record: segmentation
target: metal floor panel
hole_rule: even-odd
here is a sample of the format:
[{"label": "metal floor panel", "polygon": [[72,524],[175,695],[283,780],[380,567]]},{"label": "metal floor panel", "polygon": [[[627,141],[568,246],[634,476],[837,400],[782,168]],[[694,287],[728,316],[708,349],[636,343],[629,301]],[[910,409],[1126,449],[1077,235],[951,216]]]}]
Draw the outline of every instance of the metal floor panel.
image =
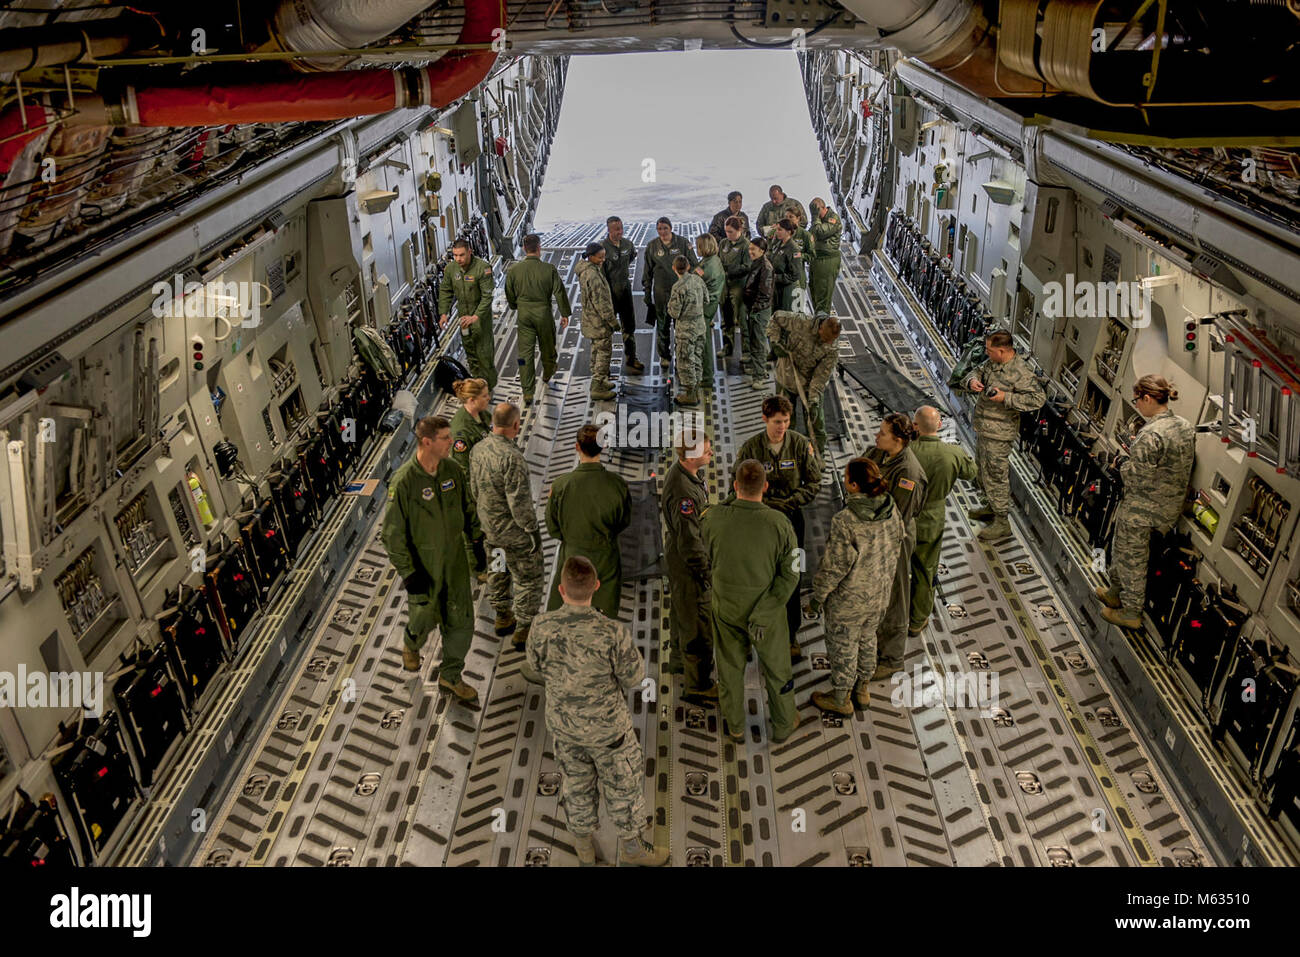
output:
[{"label": "metal floor panel", "polygon": [[[680,700],[681,678],[664,674],[670,598],[658,573],[659,534],[623,535],[624,585],[620,615],[645,658],[649,680],[631,699],[633,722],[645,750],[647,820],[677,866],[988,866],[1210,863],[1204,847],[1085,652],[1080,629],[1094,624],[1061,604],[1049,577],[1019,541],[994,550],[977,541],[964,511],[974,498],[961,486],[950,501],[936,609],[925,635],[910,641],[902,682],[873,686],[871,704],[847,718],[819,714],[809,697],[829,679],[820,621],[805,622],[798,637],[806,655],[793,669],[801,726],[782,745],[771,744],[761,674],[752,660],[745,675],[746,741],[739,745],[724,737],[717,709]],[[421,675],[403,673],[399,659],[406,600],[376,538],[362,547],[285,696],[276,727],[267,729],[194,862],[198,864],[546,866],[577,863],[559,799],[559,776],[544,727],[544,692],[521,677],[522,655],[491,631],[493,614],[479,586],[475,634],[464,673],[481,695],[474,711],[441,696],[428,663],[438,658],[438,635],[431,636]],[[611,405],[588,400],[587,350],[575,321],[559,336],[559,366],[550,388],[525,419],[524,444],[540,515],[552,480],[576,466],[575,429]],[[907,337],[883,305],[857,259],[847,256],[835,299],[844,324],[841,355],[869,347],[924,389],[931,384]],[[816,569],[834,507],[830,472],[869,447],[880,422],[873,401],[852,383],[834,379],[845,433],[830,440],[823,492],[806,511],[809,569]],[[761,394],[741,377],[719,373],[702,411],[717,452],[707,477],[715,499],[724,492],[738,446],[761,428]],[[637,334],[647,373],[618,383],[621,404],[644,411],[668,410],[669,382],[651,362],[654,335],[642,321]],[[606,459],[642,499],[661,486],[670,455],[627,450]],[[574,291],[576,250],[604,233],[598,224],[555,228],[543,238],[548,254]],[[961,674],[998,694],[984,708],[952,707],[944,699],[941,675]],[[497,368],[514,372],[514,335],[502,323]],[[614,859],[615,836],[604,819],[596,837],[603,861]],[[653,227],[629,223],[627,232],[641,250]],[[518,378],[503,376],[497,397],[518,398]],[[545,536],[548,575],[558,547]],[[621,369],[622,345],[616,335],[613,370]]]}]

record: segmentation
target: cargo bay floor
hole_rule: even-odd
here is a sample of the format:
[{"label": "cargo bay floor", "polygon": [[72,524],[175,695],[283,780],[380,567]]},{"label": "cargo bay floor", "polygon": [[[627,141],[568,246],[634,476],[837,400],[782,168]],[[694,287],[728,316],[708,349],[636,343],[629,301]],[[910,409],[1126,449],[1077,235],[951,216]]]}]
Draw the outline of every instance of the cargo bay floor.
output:
[{"label": "cargo bay floor", "polygon": [[[844,719],[820,714],[809,698],[829,681],[820,621],[806,621],[797,636],[805,655],[793,670],[801,727],[782,745],[771,744],[761,677],[752,660],[746,675],[746,741],[736,745],[723,735],[718,710],[681,701],[681,677],[664,674],[668,621],[656,494],[670,460],[667,449],[617,449],[604,460],[632,486],[634,525],[622,536],[624,581],[620,618],[631,629],[651,680],[630,698],[634,724],[645,751],[645,805],[657,844],[669,846],[675,866],[908,865],[1162,865],[1211,863],[1202,841],[1089,657],[1079,629],[1020,536],[993,549],[981,545],[964,513],[973,493],[960,484],[950,499],[935,613],[925,634],[909,642],[904,674],[918,686],[876,684],[870,706]],[[522,655],[492,632],[492,610],[476,585],[476,630],[464,673],[481,695],[477,711],[452,702],[437,688],[438,633],[430,637],[420,674],[402,672],[400,654],[406,599],[379,543],[376,528],[356,553],[279,705],[218,810],[192,863],[213,866],[573,865],[577,863],[559,799],[559,777],[544,724],[544,691],[521,676]],[[616,405],[589,401],[590,355],[575,320],[560,336],[558,374],[527,416],[520,442],[531,468],[540,518],[550,482],[577,464],[572,440],[579,425]],[[841,356],[870,348],[926,389],[927,374],[855,257],[846,256],[835,305],[844,323]],[[841,420],[831,432],[822,492],[806,512],[809,569],[815,571],[836,501],[831,472],[870,446],[879,421],[874,402],[839,376],[831,381]],[[719,371],[702,410],[717,453],[706,474],[714,501],[724,492],[738,446],[761,428],[761,394],[739,376]],[[647,368],[643,377],[618,378],[623,348],[615,335],[617,403],[642,412],[671,410],[669,386],[653,357],[653,334],[637,298],[637,349]],[[576,294],[575,263],[584,244],[604,234],[596,225],[564,225],[544,236],[545,254]],[[975,685],[998,693],[992,707],[949,707],[936,691],[936,672],[988,676]],[[497,324],[498,398],[519,399],[512,313]],[[615,858],[615,837],[603,813],[597,840],[604,862]],[[654,230],[643,222],[627,228],[640,250]],[[557,544],[546,538],[547,572],[552,573]],[[456,403],[445,397],[433,411],[449,417]]]}]

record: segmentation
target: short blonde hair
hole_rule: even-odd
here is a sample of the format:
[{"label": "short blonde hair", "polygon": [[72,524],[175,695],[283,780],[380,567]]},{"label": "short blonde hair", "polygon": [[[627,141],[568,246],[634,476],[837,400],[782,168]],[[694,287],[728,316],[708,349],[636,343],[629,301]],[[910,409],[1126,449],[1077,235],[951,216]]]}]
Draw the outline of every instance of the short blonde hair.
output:
[{"label": "short blonde hair", "polygon": [[706,257],[718,254],[719,248],[716,237],[710,233],[703,233],[695,238],[696,249],[701,257]]}]

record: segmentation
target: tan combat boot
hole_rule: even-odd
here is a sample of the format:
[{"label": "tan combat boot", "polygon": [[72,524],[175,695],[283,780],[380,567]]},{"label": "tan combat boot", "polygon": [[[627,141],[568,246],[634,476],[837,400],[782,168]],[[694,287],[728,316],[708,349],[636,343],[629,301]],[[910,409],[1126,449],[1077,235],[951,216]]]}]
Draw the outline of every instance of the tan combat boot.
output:
[{"label": "tan combat boot", "polygon": [[656,867],[664,865],[668,861],[670,852],[666,849],[660,850],[656,848],[642,837],[638,835],[630,838],[621,838],[619,844],[619,866],[643,866]]},{"label": "tan combat boot", "polygon": [[980,521],[988,521],[995,518],[995,514],[992,509],[987,506],[980,506],[967,512],[968,517],[973,520]]},{"label": "tan combat boot", "polygon": [[403,645],[402,654],[403,666],[404,670],[413,672],[419,671],[421,663],[421,657],[418,652]]},{"label": "tan combat boot", "polygon": [[980,540],[989,542],[1011,537],[1013,533],[1008,518],[1004,515],[994,517],[992,522],[979,532],[977,536]]},{"label": "tan combat boot", "polygon": [[527,640],[532,622],[528,622],[519,627],[515,632],[512,640],[515,651],[521,652],[525,650]]},{"label": "tan combat boot", "polygon": [[475,689],[464,682],[463,678],[459,679],[453,684],[444,677],[439,677],[439,687],[454,696],[463,703],[467,705],[477,703],[478,695]]},{"label": "tan combat boot", "polygon": [[590,834],[582,835],[573,834],[575,850],[580,866],[594,866],[596,862],[596,849],[594,841]]},{"label": "tan combat boot", "polygon": [[812,695],[812,703],[821,710],[845,716],[852,716],[855,710],[848,702],[848,694],[844,695],[842,699],[833,693],[825,692],[817,692]]},{"label": "tan combat boot", "polygon": [[608,383],[603,380],[600,380],[592,383],[590,395],[593,400],[602,401],[613,400],[616,396],[611,383]]},{"label": "tan combat boot", "polygon": [[1095,595],[1108,607],[1114,609],[1119,609],[1122,607],[1117,593],[1113,589],[1099,586],[1094,591]]},{"label": "tan combat boot", "polygon": [[515,631],[517,622],[511,610],[507,610],[496,615],[494,623],[494,630],[496,635],[504,637]]},{"label": "tan combat boot", "polygon": [[856,704],[865,710],[869,705],[870,697],[867,681],[859,681],[854,690],[853,697]]},{"label": "tan combat boot", "polygon": [[886,680],[895,674],[902,670],[901,666],[890,665],[883,663],[878,663],[870,679],[871,682]]},{"label": "tan combat boot", "polygon": [[1102,617],[1116,626],[1133,630],[1142,631],[1143,625],[1140,616],[1132,619],[1124,610],[1107,607],[1102,609]]}]

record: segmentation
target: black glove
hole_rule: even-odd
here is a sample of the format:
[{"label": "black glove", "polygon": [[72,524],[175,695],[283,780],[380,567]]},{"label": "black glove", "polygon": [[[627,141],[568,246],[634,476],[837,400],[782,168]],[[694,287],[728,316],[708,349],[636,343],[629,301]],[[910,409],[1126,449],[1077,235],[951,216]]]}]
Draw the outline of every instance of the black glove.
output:
[{"label": "black glove", "polygon": [[479,573],[486,572],[488,566],[485,539],[481,538],[471,542],[471,547],[475,561],[474,572]]},{"label": "black glove", "polygon": [[645,298],[646,312],[646,324],[649,326],[655,326],[657,323],[657,310],[649,293],[647,293]]},{"label": "black glove", "polygon": [[418,569],[409,576],[402,580],[403,586],[409,594],[418,594],[425,593],[431,590],[433,586],[433,582],[429,575],[421,569]]}]

